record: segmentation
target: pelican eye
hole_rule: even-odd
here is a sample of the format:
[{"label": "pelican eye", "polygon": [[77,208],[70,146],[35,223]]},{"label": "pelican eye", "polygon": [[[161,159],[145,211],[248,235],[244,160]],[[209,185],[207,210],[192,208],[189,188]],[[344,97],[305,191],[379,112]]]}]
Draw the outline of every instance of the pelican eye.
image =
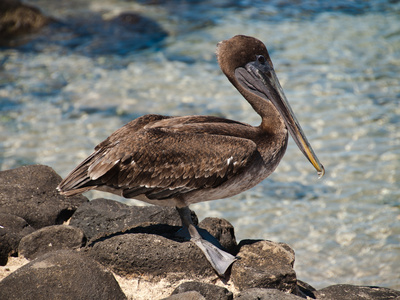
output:
[{"label": "pelican eye", "polygon": [[256,58],[257,56],[257,61],[262,64],[264,64],[266,60],[264,56],[262,55],[257,55]]}]

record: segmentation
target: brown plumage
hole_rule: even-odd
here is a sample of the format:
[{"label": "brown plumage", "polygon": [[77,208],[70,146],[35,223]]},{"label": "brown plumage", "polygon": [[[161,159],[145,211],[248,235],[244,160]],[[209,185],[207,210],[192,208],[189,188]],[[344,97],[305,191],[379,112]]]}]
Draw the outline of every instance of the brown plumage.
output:
[{"label": "brown plumage", "polygon": [[[257,145],[259,139],[268,139],[260,130],[245,124],[216,117],[200,116],[177,117],[173,118],[155,115],[146,115],[130,122],[115,132],[108,138],[97,146],[92,154],[69,174],[65,180],[59,185],[64,194],[69,196],[81,193],[91,189],[107,190],[121,195],[127,198],[132,198],[143,195],[152,200],[166,200],[195,191],[209,189],[214,189],[250,167],[257,157],[262,161]],[[283,155],[287,142],[287,134],[282,136],[280,153],[277,158]],[[176,206],[176,202],[171,201],[159,201],[160,205]],[[209,199],[198,199],[204,201]]]},{"label": "brown plumage", "polygon": [[[245,36],[236,36],[218,44],[217,56],[220,67],[230,81],[261,117],[261,125],[256,127],[235,121],[211,116],[170,117],[157,115],[146,115],[130,122],[115,132],[96,147],[94,152],[71,172],[60,184],[58,188],[62,194],[70,196],[94,189],[112,192],[127,198],[136,198],[152,204],[178,207],[184,226],[188,227],[192,238],[204,252],[219,274],[223,274],[235,258],[227,256],[221,259],[226,253],[207,244],[194,228],[187,216],[187,206],[192,203],[223,198],[237,194],[254,186],[264,179],[274,171],[286,150],[289,131],[300,149],[322,176],[324,171],[307,140],[288,103],[274,71],[272,62],[266,48],[262,42],[254,38]],[[202,247],[208,248],[206,252]]]}]

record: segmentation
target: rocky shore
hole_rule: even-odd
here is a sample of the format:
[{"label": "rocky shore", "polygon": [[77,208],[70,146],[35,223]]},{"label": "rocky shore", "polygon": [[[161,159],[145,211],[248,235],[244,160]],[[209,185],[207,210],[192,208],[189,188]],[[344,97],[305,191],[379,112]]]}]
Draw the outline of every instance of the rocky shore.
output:
[{"label": "rocky shore", "polygon": [[124,11],[110,18],[106,19],[96,12],[86,13],[84,20],[78,16],[71,16],[63,20],[43,14],[40,8],[24,3],[19,0],[0,0],[0,47],[23,49],[31,51],[41,51],[44,43],[61,47],[68,51],[94,56],[107,53],[112,54],[124,55],[130,52],[148,48],[164,40],[169,35],[156,21],[134,11]]},{"label": "rocky shore", "polygon": [[180,229],[180,219],[175,209],[152,206],[139,207],[129,206],[109,199],[95,199],[91,201],[82,196],[67,198],[58,194],[56,187],[62,178],[49,167],[38,164],[0,172],[0,299],[201,299],[367,299],[400,299],[400,291],[379,287],[336,285],[317,290],[297,278],[294,269],[295,253],[288,245],[264,240],[244,240],[236,242],[233,226],[225,219],[207,218],[199,222],[193,212],[192,219],[200,227],[210,232],[231,253],[240,257],[232,266],[225,278],[218,277],[200,250],[190,242],[181,239],[174,234]]}]

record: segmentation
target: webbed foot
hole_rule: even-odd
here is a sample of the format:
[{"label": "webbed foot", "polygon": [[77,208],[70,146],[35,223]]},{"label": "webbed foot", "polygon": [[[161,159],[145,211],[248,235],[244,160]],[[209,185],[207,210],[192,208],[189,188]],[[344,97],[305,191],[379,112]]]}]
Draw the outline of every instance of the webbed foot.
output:
[{"label": "webbed foot", "polygon": [[185,207],[183,208],[177,208],[181,218],[183,227],[177,234],[195,243],[199,247],[206,257],[214,269],[219,275],[223,277],[231,264],[238,258],[221,249],[222,247],[218,241],[209,233],[205,230],[200,228],[196,228],[192,222],[189,207]]}]

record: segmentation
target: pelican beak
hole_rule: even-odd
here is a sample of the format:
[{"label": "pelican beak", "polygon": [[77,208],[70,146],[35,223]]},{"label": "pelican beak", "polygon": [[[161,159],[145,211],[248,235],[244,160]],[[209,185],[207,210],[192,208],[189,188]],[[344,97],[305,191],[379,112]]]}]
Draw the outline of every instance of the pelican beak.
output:
[{"label": "pelican beak", "polygon": [[325,174],[325,170],[323,166],[319,161],[305,135],[294,113],[289,104],[274,70],[272,64],[269,60],[261,59],[257,59],[257,60],[249,63],[244,67],[237,68],[235,71],[235,76],[242,86],[243,86],[251,92],[259,96],[268,101],[272,102],[283,118],[286,125],[292,137],[299,148],[317,171],[320,179]]}]

